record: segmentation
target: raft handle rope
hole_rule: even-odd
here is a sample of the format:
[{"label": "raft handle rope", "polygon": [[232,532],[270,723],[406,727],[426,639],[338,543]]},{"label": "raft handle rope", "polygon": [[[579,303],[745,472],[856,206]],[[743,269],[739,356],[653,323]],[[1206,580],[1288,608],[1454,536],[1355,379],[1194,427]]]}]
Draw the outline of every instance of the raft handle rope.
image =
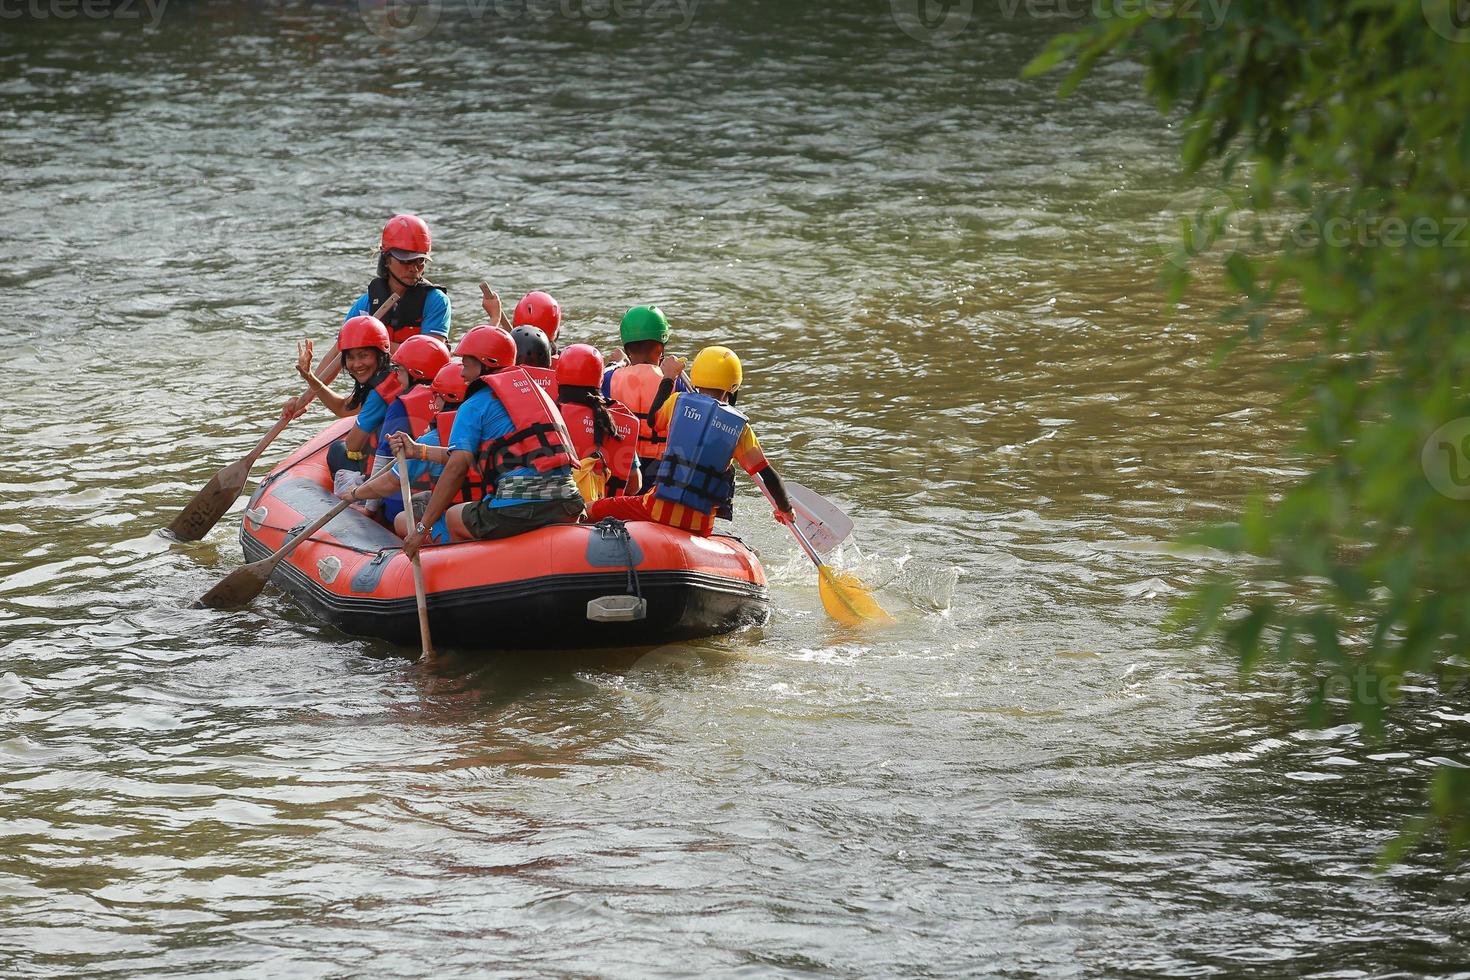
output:
[{"label": "raft handle rope", "polygon": [[637,574],[630,533],[623,522],[615,518],[606,518],[593,527],[604,541],[617,540],[622,544],[627,563],[628,581],[627,585],[628,593],[620,596],[605,596],[589,601],[587,609],[587,619],[599,622],[627,622],[643,620],[647,615],[647,601],[643,598]]}]

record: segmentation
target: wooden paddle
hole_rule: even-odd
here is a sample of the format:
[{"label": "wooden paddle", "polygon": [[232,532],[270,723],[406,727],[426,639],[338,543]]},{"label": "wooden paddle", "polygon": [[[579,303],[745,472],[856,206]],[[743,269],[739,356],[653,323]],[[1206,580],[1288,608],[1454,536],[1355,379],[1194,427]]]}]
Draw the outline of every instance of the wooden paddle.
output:
[{"label": "wooden paddle", "polygon": [[300,544],[305,541],[353,503],[350,498],[339,502],[298,535],[294,537],[268,558],[241,566],[232,572],[199,600],[198,606],[221,609],[236,608],[249,603],[262,591],[276,565],[290,554]]},{"label": "wooden paddle", "polygon": [[[235,501],[243,489],[253,465],[274,440],[289,424],[293,416],[283,413],[282,417],[266,434],[252,451],[241,459],[217,471],[212,478],[183,509],[168,528],[169,533],[179,541],[197,541],[209,532]],[[380,319],[397,303],[398,295],[393,293],[380,306],[374,315]],[[309,388],[300,407],[304,409],[316,395]],[[333,363],[340,363],[340,351]]]},{"label": "wooden paddle", "polygon": [[[412,566],[421,639],[422,658],[425,663],[433,662],[435,655],[431,640],[425,589],[422,570],[418,553],[412,559]],[[395,449],[400,480],[400,488],[405,516],[411,528],[413,521],[412,497],[405,456],[401,449]]]},{"label": "wooden paddle", "polygon": [[[885,611],[862,581],[850,573],[836,571],[824,563],[821,557],[801,529],[794,522],[787,525],[804,551],[817,568],[819,576],[819,593],[824,609],[834,619],[847,626],[858,626],[870,623],[888,624],[896,621]],[[753,480],[774,508],[778,506],[769,490],[759,478]]]}]

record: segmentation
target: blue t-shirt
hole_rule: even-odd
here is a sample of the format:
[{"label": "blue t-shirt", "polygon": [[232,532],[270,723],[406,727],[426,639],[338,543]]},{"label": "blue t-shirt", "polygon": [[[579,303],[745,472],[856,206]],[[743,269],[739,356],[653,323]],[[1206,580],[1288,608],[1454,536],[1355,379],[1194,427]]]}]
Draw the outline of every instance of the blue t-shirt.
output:
[{"label": "blue t-shirt", "polygon": [[[477,391],[463,402],[456,413],[449,445],[450,451],[463,451],[478,456],[482,443],[513,433],[513,427],[510,417],[495,394],[487,387]],[[528,500],[492,498],[487,505],[493,508],[533,502]],[[510,471],[504,476],[522,476],[537,475],[534,467],[522,467]]]},{"label": "blue t-shirt", "polygon": [[396,432],[404,432],[412,436],[412,424],[402,398],[403,392],[386,410],[379,429],[379,443],[377,449],[378,456],[391,458],[395,455],[389,442],[389,436]]},{"label": "blue t-shirt", "polygon": [[[437,289],[429,289],[426,297],[420,329],[424,335],[435,336],[447,343],[451,320],[451,305],[447,293]],[[346,319],[375,312],[370,306],[369,295],[365,292],[353,305],[347,314]]]},{"label": "blue t-shirt", "polygon": [[356,427],[365,432],[371,434],[379,430],[383,423],[389,407],[377,390],[372,390],[368,395],[362,407],[356,417]]}]

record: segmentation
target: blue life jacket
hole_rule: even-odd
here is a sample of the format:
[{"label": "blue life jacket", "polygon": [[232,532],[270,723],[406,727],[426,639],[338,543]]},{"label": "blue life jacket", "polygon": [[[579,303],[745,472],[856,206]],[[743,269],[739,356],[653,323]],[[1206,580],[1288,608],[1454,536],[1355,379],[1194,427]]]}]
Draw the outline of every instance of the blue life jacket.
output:
[{"label": "blue life jacket", "polygon": [[678,394],[663,456],[659,461],[654,492],[658,498],[681,504],[704,514],[727,511],[734,493],[734,473],[731,465],[736,447],[749,419],[743,413],[706,395],[695,393]]}]

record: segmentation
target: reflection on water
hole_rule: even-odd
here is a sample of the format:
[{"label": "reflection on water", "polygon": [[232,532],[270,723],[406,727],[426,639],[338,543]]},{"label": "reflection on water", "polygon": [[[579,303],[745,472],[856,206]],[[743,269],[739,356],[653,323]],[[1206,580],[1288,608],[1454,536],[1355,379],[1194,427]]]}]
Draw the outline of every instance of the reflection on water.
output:
[{"label": "reflection on water", "polygon": [[[678,32],[643,18],[492,18],[449,3],[425,49],[394,48],[364,30],[355,5],[203,3],[172,9],[150,33],[116,22],[20,21],[0,34],[0,172],[11,242],[0,276],[15,311],[0,327],[13,380],[1,396],[0,432],[16,461],[0,480],[0,965],[6,975],[292,972],[634,974],[753,971],[858,975],[1438,975],[1465,960],[1464,879],[1427,861],[1375,878],[1367,871],[1435,766],[1459,764],[1467,717],[1425,693],[1412,729],[1369,744],[1354,727],[1294,734],[1282,714],[1308,694],[1279,678],[1240,683],[1227,659],[1159,630],[1170,603],[1219,558],[1169,550],[1180,530],[1229,512],[1253,486],[1290,476],[1289,421],[1275,414],[1274,352],[1251,349],[1216,371],[1209,360],[1225,334],[1205,306],[1166,311],[1152,283],[1183,187],[1171,175],[1175,136],[1136,97],[1136,72],[1118,67],[1066,104],[1015,75],[1058,24],[981,8],[972,27],[938,47],[912,41],[882,7],[708,3]],[[736,529],[765,555],[777,611],[763,630],[653,651],[479,659],[458,654],[436,671],[318,625],[273,589],[237,614],[188,607],[241,559],[231,520],[194,546],[155,533],[218,467],[249,450],[290,391],[296,337],[326,337],[368,277],[376,231],[397,208],[425,214],[437,236],[433,277],[453,289],[459,333],[475,323],[477,281],[559,295],[572,339],[608,343],[626,306],[653,300],[672,313],[680,351],[728,341],[747,359],[746,407],[779,467],[841,502],[859,526],[837,561],[875,584],[900,625],[859,635],[826,620],[812,570],[749,494]],[[270,457],[325,419],[313,414]]]}]

